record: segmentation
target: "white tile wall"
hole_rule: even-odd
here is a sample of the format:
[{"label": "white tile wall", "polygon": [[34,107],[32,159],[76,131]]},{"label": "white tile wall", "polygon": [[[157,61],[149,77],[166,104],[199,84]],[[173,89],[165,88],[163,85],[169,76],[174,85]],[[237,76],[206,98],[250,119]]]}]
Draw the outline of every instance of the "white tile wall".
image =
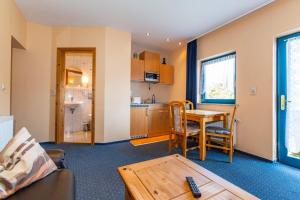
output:
[{"label": "white tile wall", "polygon": [[65,107],[65,116],[64,120],[65,134],[73,132],[82,131],[83,129],[83,123],[91,120],[92,108],[92,91],[91,87],[92,83],[92,54],[80,53],[68,53],[66,56],[66,68],[76,68],[80,69],[83,73],[83,75],[89,77],[89,84],[84,87],[66,87],[65,92],[65,101],[71,101],[71,97],[73,97],[73,101],[79,101],[84,102],[76,108],[73,114],[69,108]]},{"label": "white tile wall", "polygon": [[70,101],[70,97],[74,97],[73,101],[79,101],[84,102],[76,108],[73,114],[72,113],[70,109],[66,107],[65,110],[65,119],[64,117],[65,123],[64,122],[65,129],[65,133],[75,132],[78,131],[82,131],[83,129],[83,123],[91,120],[92,108],[92,99],[88,97],[90,96],[91,98],[92,91],[91,89],[85,88],[69,88],[67,87],[65,91],[65,101]]}]

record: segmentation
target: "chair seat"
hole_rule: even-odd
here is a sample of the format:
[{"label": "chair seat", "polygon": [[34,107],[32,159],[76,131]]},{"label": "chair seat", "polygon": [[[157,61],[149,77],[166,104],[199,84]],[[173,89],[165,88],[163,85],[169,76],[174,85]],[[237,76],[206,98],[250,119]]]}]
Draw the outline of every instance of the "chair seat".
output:
[{"label": "chair seat", "polygon": [[187,125],[187,127],[186,131],[188,136],[196,135],[199,134],[200,130],[199,126],[191,126]]},{"label": "chair seat", "polygon": [[210,126],[206,127],[206,132],[208,133],[223,134],[229,135],[231,133],[230,129],[225,128],[216,126]]},{"label": "chair seat", "polygon": [[197,122],[188,120],[187,122],[187,126],[192,126],[199,127],[199,123]]}]

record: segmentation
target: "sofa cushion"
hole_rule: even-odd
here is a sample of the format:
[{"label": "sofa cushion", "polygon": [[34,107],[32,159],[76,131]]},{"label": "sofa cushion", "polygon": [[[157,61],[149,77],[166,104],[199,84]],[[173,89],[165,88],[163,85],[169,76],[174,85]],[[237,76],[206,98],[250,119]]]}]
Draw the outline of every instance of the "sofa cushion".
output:
[{"label": "sofa cushion", "polygon": [[36,182],[31,185],[20,190],[13,195],[8,198],[8,200],[74,200],[75,198],[75,183],[74,176],[72,171],[68,169],[60,169],[46,177]]},{"label": "sofa cushion", "polygon": [[5,198],[10,195],[14,193],[18,190],[29,185],[34,182],[45,177],[57,169],[57,168],[53,161],[49,157],[45,151],[35,140],[29,133],[26,128],[22,128],[9,142],[6,146],[0,153],[0,199]]}]

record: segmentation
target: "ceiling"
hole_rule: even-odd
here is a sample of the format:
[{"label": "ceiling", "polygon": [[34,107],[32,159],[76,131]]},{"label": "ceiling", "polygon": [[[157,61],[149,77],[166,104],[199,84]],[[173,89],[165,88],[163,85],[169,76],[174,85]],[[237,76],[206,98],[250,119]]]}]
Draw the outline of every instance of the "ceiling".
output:
[{"label": "ceiling", "polygon": [[[198,36],[202,35],[238,18],[261,7],[270,3],[275,0],[37,0],[15,0],[18,6],[28,20],[38,23],[56,26],[108,26],[132,32],[133,42],[140,45],[150,48],[163,49],[172,49],[178,47],[179,42],[184,43]],[[166,42],[167,38],[169,38],[170,42]],[[150,36],[145,35],[150,32]]]}]

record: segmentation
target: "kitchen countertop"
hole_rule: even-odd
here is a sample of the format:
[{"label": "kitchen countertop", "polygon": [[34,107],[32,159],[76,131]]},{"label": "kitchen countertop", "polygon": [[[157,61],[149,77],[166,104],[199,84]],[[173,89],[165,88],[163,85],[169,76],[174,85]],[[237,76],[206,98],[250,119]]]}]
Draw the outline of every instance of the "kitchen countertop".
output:
[{"label": "kitchen countertop", "polygon": [[130,104],[131,107],[147,107],[161,105],[167,105],[167,103],[157,103],[153,104],[143,103],[141,104]]}]

